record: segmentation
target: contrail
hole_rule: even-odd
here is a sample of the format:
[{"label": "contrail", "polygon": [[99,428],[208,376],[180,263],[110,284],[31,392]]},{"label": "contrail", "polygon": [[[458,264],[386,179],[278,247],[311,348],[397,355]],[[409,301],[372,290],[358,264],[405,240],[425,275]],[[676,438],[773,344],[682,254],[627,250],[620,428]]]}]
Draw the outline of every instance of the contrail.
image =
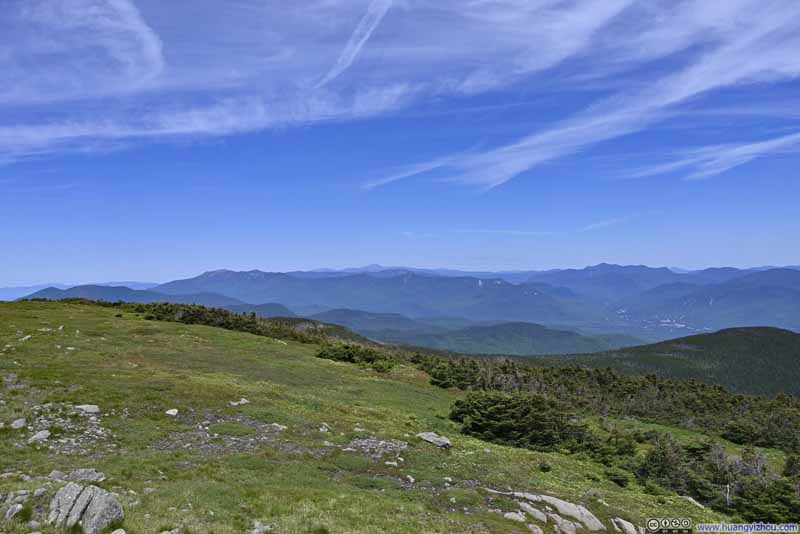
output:
[{"label": "contrail", "polygon": [[380,23],[392,5],[393,0],[373,0],[369,6],[365,14],[352,34],[335,64],[320,82],[316,85],[316,89],[322,87],[339,76],[352,65],[366,42]]}]

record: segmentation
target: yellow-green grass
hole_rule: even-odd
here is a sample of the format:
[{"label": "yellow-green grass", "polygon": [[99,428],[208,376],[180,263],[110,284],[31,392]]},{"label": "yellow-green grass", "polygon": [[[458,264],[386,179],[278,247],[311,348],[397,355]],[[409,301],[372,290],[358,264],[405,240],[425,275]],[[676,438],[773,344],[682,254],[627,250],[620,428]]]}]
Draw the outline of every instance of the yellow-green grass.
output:
[{"label": "yellow-green grass", "polygon": [[[14,372],[26,388],[1,390],[0,422],[31,416],[32,407],[46,403],[97,404],[102,409],[102,425],[112,432],[117,452],[92,451],[87,455],[65,455],[26,445],[27,431],[0,431],[0,472],[17,471],[39,478],[51,471],[93,467],[109,475],[100,485],[119,494],[126,512],[125,527],[129,533],[151,533],[178,527],[194,533],[241,533],[257,519],[287,533],[434,532],[528,532],[524,525],[509,521],[489,509],[515,510],[513,501],[487,493],[483,488],[543,493],[586,504],[602,521],[619,515],[641,525],[646,517],[688,517],[711,522],[724,516],[689,505],[679,496],[659,497],[645,494],[635,482],[623,489],[604,477],[604,466],[577,457],[553,453],[541,453],[490,444],[462,435],[446,415],[461,393],[431,387],[425,374],[403,364],[384,374],[314,357],[317,347],[206,327],[152,321],[111,308],[79,304],[28,302],[0,304],[0,377]],[[284,425],[288,428],[253,450],[210,454],[195,448],[162,450],[156,446],[177,433],[190,432],[206,419],[218,420],[209,429],[221,439],[246,437],[249,432],[232,419],[242,417],[259,423]],[[409,442],[397,467],[343,449],[355,438],[371,437]],[[421,431],[435,431],[452,439],[453,448],[444,451],[413,437]],[[0,479],[0,492],[41,486],[40,480]],[[2,527],[12,534],[29,532],[22,524]],[[164,414],[171,407],[180,410],[177,419]],[[548,473],[538,469],[543,461],[553,467]],[[250,404],[230,405],[244,396]],[[331,432],[319,431],[324,422]]]}]

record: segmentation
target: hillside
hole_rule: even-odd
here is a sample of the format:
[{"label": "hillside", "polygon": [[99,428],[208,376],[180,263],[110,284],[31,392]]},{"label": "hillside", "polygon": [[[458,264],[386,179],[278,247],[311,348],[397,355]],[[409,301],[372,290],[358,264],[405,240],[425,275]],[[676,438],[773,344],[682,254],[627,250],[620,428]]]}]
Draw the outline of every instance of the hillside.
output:
[{"label": "hillside", "polygon": [[[611,532],[610,518],[622,518],[642,526],[645,517],[691,517],[696,521],[721,520],[725,516],[691,505],[676,494],[650,495],[634,480],[622,487],[606,477],[606,467],[580,455],[533,451],[489,443],[459,433],[457,424],[446,417],[452,405],[463,393],[429,386],[426,374],[402,364],[385,373],[314,357],[318,346],[207,327],[149,320],[127,308],[51,302],[0,303],[0,371],[4,379],[0,418],[7,426],[0,434],[0,471],[13,473],[0,479],[0,494],[43,487],[44,496],[25,497],[20,517],[36,517],[63,483],[51,477],[90,476],[73,470],[91,468],[105,474],[94,484],[115,492],[125,513],[124,527],[134,533],[155,533],[182,527],[184,532],[242,533],[260,523],[282,533],[442,532],[530,532],[516,517],[524,498],[505,493],[510,490],[545,495],[562,521],[569,503],[582,502]],[[449,437],[453,448],[441,449],[414,436],[428,430]],[[28,533],[23,520],[3,525],[8,534]],[[27,427],[14,431],[7,425],[18,418],[26,418]],[[78,406],[97,405],[95,416],[84,414]],[[552,531],[551,522],[537,524],[548,533]],[[38,433],[48,428],[51,435],[43,439]]]},{"label": "hillside", "polygon": [[218,294],[207,292],[200,292],[192,294],[166,294],[154,291],[131,289],[127,287],[91,285],[73,287],[68,289],[60,289],[52,287],[41,290],[26,296],[27,299],[36,299],[59,300],[78,298],[111,302],[139,302],[143,303],[156,302],[167,302],[196,304],[217,307],[242,305],[242,302],[236,299]]},{"label": "hillside", "polygon": [[598,351],[640,344],[641,340],[628,336],[621,335],[589,336],[570,331],[552,329],[541,325],[529,323],[499,323],[499,324],[474,326],[447,332],[428,334],[413,331],[401,332],[383,332],[380,339],[393,342],[455,352],[474,354],[503,354],[514,355],[567,354]]},{"label": "hillside", "polygon": [[659,376],[686,379],[691,379],[720,384],[738,392],[773,395],[781,392],[800,396],[800,334],[775,328],[753,327],[728,329],[713,333],[696,335],[659,343],[594,354],[537,358],[536,362],[551,365],[578,365],[599,368],[610,367],[626,373],[637,374],[655,374]]}]

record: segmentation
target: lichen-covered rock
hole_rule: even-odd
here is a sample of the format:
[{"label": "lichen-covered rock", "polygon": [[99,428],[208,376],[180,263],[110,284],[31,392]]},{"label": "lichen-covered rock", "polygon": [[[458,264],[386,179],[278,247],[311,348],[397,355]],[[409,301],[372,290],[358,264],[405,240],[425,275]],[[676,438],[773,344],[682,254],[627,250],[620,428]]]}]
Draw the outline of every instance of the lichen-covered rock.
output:
[{"label": "lichen-covered rock", "polygon": [[577,520],[585,526],[589,531],[595,531],[606,530],[606,528],[599,520],[599,519],[586,508],[579,504],[574,504],[551,496],[541,495],[541,500],[549,504],[558,510],[559,513]]},{"label": "lichen-covered rock", "polygon": [[93,468],[84,468],[75,470],[69,473],[67,477],[71,480],[78,481],[84,481],[101,482],[107,479],[104,473],[100,472]]},{"label": "lichen-covered rock", "polygon": [[564,534],[576,534],[579,525],[556,514],[550,513],[548,516],[554,524],[554,529],[557,533]]},{"label": "lichen-covered rock", "polygon": [[441,448],[450,448],[452,445],[449,439],[445,437],[439,435],[433,432],[424,432],[416,435],[417,437],[422,440],[433,444]]},{"label": "lichen-covered rock", "polygon": [[82,520],[83,532],[86,534],[96,534],[111,526],[118,524],[124,519],[124,513],[122,507],[115,497],[110,493],[102,489],[93,486],[89,486],[95,490],[93,496],[83,515]]},{"label": "lichen-covered rock", "polygon": [[115,497],[107,491],[95,486],[84,487],[74,483],[70,482],[59,490],[51,502],[48,522],[58,528],[69,529],[80,523],[84,534],[97,534],[107,528],[121,522],[124,517],[123,509]]},{"label": "lichen-covered rock", "polygon": [[508,512],[504,514],[504,518],[517,522],[525,522],[525,517],[522,513],[518,512]]},{"label": "lichen-covered rock", "polygon": [[518,504],[520,508],[534,519],[543,523],[547,523],[547,517],[545,513],[526,502],[519,502]]},{"label": "lichen-covered rock", "polygon": [[51,501],[48,519],[48,523],[61,528],[65,527],[69,517],[70,511],[83,490],[83,487],[74,483],[68,483],[59,490]]}]

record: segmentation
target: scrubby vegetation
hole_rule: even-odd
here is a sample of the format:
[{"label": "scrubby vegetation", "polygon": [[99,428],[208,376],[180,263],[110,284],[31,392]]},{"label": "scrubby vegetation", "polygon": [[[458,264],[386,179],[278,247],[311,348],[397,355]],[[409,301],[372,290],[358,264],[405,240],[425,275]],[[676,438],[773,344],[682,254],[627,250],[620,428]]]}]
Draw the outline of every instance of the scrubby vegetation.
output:
[{"label": "scrubby vegetation", "polygon": [[431,376],[431,382],[441,387],[455,387],[465,390],[500,391],[510,393],[535,394],[558,401],[580,413],[606,416],[631,417],[711,433],[736,443],[779,448],[789,451],[800,450],[800,399],[784,395],[773,398],[732,394],[724,388],[699,382],[662,379],[655,376],[627,376],[610,369],[591,369],[575,366],[550,368],[519,364],[509,360],[485,361],[463,358],[446,359],[422,355],[416,360]]},{"label": "scrubby vegetation", "polygon": [[393,357],[383,352],[367,347],[350,343],[325,343],[317,353],[317,357],[331,360],[358,364],[369,367],[380,372],[389,372],[396,362]]}]

